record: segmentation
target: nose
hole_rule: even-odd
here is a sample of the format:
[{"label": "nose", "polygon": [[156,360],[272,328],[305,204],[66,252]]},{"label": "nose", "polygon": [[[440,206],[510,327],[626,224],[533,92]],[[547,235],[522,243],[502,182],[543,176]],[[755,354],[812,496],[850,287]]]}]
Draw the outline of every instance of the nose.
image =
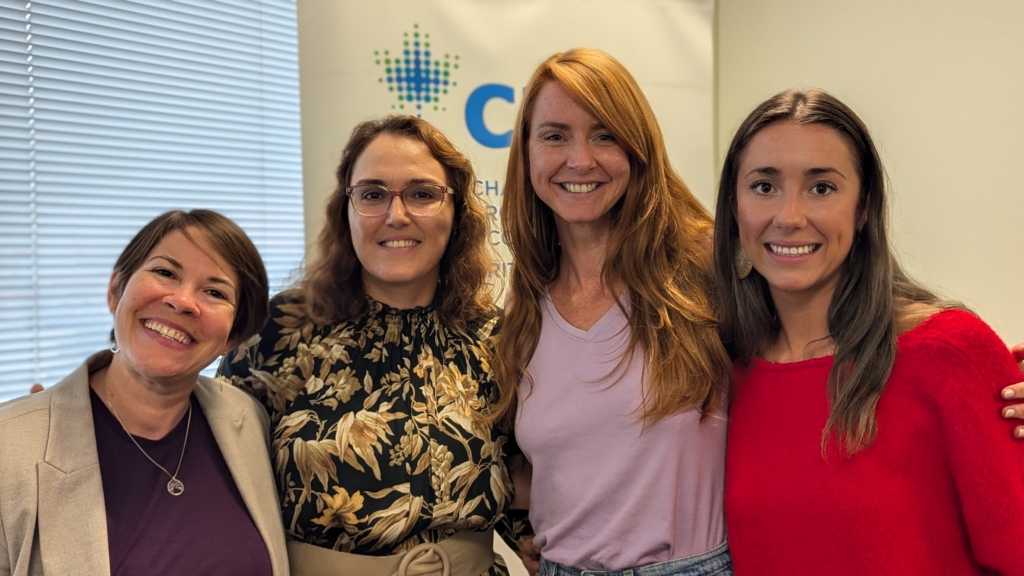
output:
[{"label": "nose", "polygon": [[788,230],[802,228],[806,222],[806,213],[804,201],[799,194],[786,192],[780,195],[778,209],[775,215],[774,224],[776,227]]},{"label": "nose", "polygon": [[587,171],[594,168],[596,164],[593,153],[588,143],[575,141],[571,147],[569,156],[566,163],[567,167],[579,171]]},{"label": "nose", "polygon": [[386,224],[395,227],[400,227],[410,223],[410,217],[401,195],[395,195],[392,200],[387,212]]},{"label": "nose", "polygon": [[176,289],[164,297],[163,302],[178,313],[195,316],[199,314],[199,307],[195,291],[191,288],[187,286],[181,286]]}]

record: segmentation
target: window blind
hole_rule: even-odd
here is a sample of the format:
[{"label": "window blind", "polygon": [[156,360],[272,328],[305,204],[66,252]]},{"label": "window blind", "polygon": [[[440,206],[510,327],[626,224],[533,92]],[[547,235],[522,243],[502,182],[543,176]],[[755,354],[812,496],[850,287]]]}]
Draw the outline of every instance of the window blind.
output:
[{"label": "window blind", "polygon": [[295,4],[292,0],[36,0],[15,2],[0,0],[0,400],[24,394],[32,383],[55,384],[92,353],[106,347],[112,319],[106,304],[106,290],[114,261],[131,237],[150,219],[169,209],[209,208],[234,219],[252,237],[266,263],[273,290],[282,288],[301,261],[304,251]]}]

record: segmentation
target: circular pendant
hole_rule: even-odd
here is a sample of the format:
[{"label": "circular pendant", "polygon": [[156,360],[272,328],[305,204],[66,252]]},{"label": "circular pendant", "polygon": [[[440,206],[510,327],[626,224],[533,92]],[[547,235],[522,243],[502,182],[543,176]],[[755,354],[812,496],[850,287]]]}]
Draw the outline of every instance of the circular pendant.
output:
[{"label": "circular pendant", "polygon": [[176,478],[172,478],[167,484],[167,489],[170,494],[174,496],[180,496],[184,491],[184,486],[182,482]]}]

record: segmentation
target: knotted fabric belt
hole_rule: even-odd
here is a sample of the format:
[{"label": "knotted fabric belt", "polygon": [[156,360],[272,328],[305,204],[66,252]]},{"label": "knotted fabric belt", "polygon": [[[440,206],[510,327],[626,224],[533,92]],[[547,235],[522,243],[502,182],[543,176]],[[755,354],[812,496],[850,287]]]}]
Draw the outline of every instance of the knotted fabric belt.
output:
[{"label": "knotted fabric belt", "polygon": [[288,541],[287,546],[292,576],[479,576],[487,572],[494,562],[493,539],[493,528],[484,532],[472,531],[462,531],[438,543],[421,543],[404,554],[385,556],[373,556],[341,552],[297,541]]}]

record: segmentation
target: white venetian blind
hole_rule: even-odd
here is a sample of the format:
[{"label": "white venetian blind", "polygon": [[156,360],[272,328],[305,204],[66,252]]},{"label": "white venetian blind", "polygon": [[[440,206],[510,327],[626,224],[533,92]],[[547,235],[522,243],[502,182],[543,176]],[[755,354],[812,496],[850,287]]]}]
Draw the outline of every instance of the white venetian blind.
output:
[{"label": "white venetian blind", "polygon": [[55,384],[92,353],[105,347],[112,322],[104,296],[114,261],[131,237],[150,219],[169,209],[209,208],[237,221],[253,239],[266,262],[273,290],[282,287],[303,256],[302,201],[295,4],[292,0],[0,0],[0,400],[24,394],[32,383]]}]

